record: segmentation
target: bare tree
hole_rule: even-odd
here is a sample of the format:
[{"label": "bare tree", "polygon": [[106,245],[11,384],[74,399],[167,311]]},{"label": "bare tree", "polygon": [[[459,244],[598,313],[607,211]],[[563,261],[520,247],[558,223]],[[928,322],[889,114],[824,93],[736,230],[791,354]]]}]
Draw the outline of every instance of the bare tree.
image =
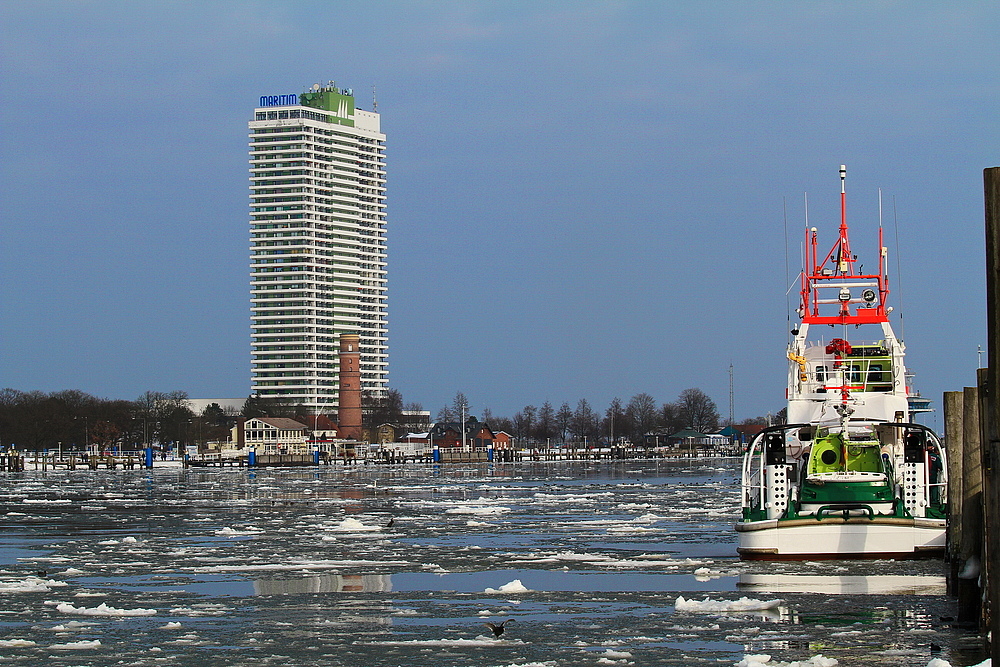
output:
[{"label": "bare tree", "polygon": [[641,441],[646,434],[654,431],[658,420],[656,401],[649,394],[641,393],[630,398],[625,410],[627,422],[631,428],[629,435],[633,442]]},{"label": "bare tree", "polygon": [[700,432],[706,433],[718,429],[719,415],[717,407],[710,397],[701,390],[696,388],[690,388],[682,391],[677,401],[687,421],[686,425]]},{"label": "bare tree", "polygon": [[658,426],[665,434],[669,435],[677,432],[687,427],[686,418],[681,407],[677,402],[672,403],[664,403],[661,407],[659,415]]},{"label": "bare tree", "polygon": [[450,405],[446,405],[439,410],[436,417],[436,421],[440,423],[456,422],[456,416],[454,411]]},{"label": "bare tree", "polygon": [[538,411],[536,427],[536,436],[540,442],[543,441],[548,442],[556,435],[556,423],[555,412],[550,401],[546,400]]},{"label": "bare tree", "polygon": [[584,440],[588,438],[594,440],[598,430],[598,417],[586,399],[580,399],[574,412],[570,425],[570,432],[579,440]]},{"label": "bare tree", "polygon": [[513,420],[517,437],[524,441],[528,441],[532,439],[535,428],[537,408],[532,405],[527,405],[522,410],[515,414]]},{"label": "bare tree", "polygon": [[620,397],[615,397],[605,412],[605,418],[603,424],[603,435],[607,435],[612,445],[621,438],[627,427],[625,414]]},{"label": "bare tree", "polygon": [[455,420],[460,421],[464,415],[466,418],[469,416],[471,408],[471,404],[463,392],[458,391],[452,403],[452,410],[455,415]]},{"label": "bare tree", "polygon": [[570,429],[570,424],[573,417],[573,412],[568,403],[564,402],[560,407],[556,414],[556,422],[561,441],[564,442],[567,440],[567,435]]},{"label": "bare tree", "polygon": [[491,409],[485,406],[481,411],[481,421],[492,427],[495,417],[493,414]]},{"label": "bare tree", "polygon": [[403,399],[401,393],[397,390],[390,388],[378,395],[368,391],[362,393],[363,425],[369,429],[374,429],[383,424],[401,425],[403,419],[402,415],[403,409]]}]

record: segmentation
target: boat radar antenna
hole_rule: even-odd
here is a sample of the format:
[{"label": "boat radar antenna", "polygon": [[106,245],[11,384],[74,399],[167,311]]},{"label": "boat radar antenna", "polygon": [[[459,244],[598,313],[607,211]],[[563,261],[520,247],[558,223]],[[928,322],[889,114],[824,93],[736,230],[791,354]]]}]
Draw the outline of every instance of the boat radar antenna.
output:
[{"label": "boat radar antenna", "polygon": [[[873,324],[887,322],[890,309],[885,305],[889,292],[883,248],[883,230],[879,226],[879,268],[877,273],[863,273],[851,248],[846,220],[846,165],[840,165],[841,191],[841,221],[838,239],[826,255],[819,255],[816,227],[806,229],[806,267],[801,276],[801,307],[803,324],[848,325]],[[820,298],[820,290],[824,290],[825,298]]]}]

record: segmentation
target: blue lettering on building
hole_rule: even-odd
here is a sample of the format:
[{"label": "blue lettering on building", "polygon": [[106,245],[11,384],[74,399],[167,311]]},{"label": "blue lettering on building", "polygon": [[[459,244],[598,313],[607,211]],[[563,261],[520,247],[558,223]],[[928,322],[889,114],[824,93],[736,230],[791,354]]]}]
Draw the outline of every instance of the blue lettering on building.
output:
[{"label": "blue lettering on building", "polygon": [[299,96],[296,94],[290,94],[288,95],[269,95],[261,96],[259,102],[259,107],[280,106],[299,105]]}]

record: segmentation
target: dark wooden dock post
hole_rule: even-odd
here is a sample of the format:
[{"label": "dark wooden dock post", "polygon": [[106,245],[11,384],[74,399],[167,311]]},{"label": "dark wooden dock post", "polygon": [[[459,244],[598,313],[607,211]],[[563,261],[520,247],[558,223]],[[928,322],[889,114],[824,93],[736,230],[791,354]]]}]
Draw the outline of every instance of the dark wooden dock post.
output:
[{"label": "dark wooden dock post", "polygon": [[963,394],[963,470],[960,486],[953,487],[962,499],[960,509],[952,512],[953,522],[961,525],[961,537],[958,547],[958,564],[960,569],[957,588],[960,622],[980,624],[981,614],[981,592],[979,586],[982,556],[983,489],[980,427],[980,393],[978,387],[965,387]]},{"label": "dark wooden dock post", "polygon": [[954,518],[962,516],[962,474],[964,462],[963,449],[963,436],[964,392],[950,391],[943,394],[943,405],[946,445],[946,451],[948,459],[948,479],[950,491],[948,501],[950,514],[953,520],[949,521],[948,532],[948,549],[947,554],[951,567],[952,577],[956,577],[961,566],[959,558],[963,524]]},{"label": "dark wooden dock post", "polygon": [[985,628],[993,639],[990,643],[990,655],[995,665],[1000,661],[1000,430],[1000,348],[1000,167],[984,168],[984,185],[986,244],[987,321],[988,327],[988,365],[985,381],[980,383],[985,409],[981,411],[984,437],[982,442],[984,534],[984,569],[985,581],[984,614]]}]

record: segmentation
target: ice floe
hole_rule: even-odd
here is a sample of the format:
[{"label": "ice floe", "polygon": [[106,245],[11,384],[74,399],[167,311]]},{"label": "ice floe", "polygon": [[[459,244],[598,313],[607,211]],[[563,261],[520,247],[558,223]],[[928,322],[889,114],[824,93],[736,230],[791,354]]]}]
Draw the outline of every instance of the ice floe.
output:
[{"label": "ice floe", "polygon": [[677,611],[708,612],[735,612],[771,609],[780,605],[783,600],[776,600],[764,601],[745,597],[732,601],[723,600],[719,601],[706,597],[701,601],[686,599],[682,596],[678,596],[674,606]]},{"label": "ice floe", "polygon": [[372,644],[394,646],[417,646],[460,647],[493,646],[500,642],[507,644],[523,644],[524,642],[520,640],[499,639],[480,635],[473,639],[448,639],[426,640],[400,640],[394,641],[390,640],[384,641],[372,642]]},{"label": "ice floe", "polygon": [[0,593],[27,593],[48,592],[54,587],[64,587],[69,585],[65,582],[31,576],[20,580],[0,580]]},{"label": "ice floe", "polygon": [[229,527],[225,527],[214,532],[216,535],[230,537],[256,535],[264,534],[265,531],[253,528],[237,529]]},{"label": "ice floe", "polygon": [[82,641],[72,642],[60,644],[54,644],[48,647],[49,650],[55,650],[60,651],[64,650],[69,651],[75,650],[94,649],[100,648],[102,645],[100,640],[84,640]]},{"label": "ice floe", "polygon": [[488,594],[502,594],[519,593],[532,592],[528,588],[524,586],[520,579],[516,579],[503,585],[498,589],[487,587],[484,592]]},{"label": "ice floe", "polygon": [[94,608],[78,607],[68,603],[60,602],[55,605],[56,610],[63,613],[70,614],[88,616],[125,617],[152,616],[157,614],[157,609],[119,609],[103,603]]},{"label": "ice floe", "polygon": [[371,525],[365,524],[359,520],[352,517],[347,517],[330,530],[337,532],[353,533],[362,532],[371,532],[380,531],[384,528],[380,525]]}]

